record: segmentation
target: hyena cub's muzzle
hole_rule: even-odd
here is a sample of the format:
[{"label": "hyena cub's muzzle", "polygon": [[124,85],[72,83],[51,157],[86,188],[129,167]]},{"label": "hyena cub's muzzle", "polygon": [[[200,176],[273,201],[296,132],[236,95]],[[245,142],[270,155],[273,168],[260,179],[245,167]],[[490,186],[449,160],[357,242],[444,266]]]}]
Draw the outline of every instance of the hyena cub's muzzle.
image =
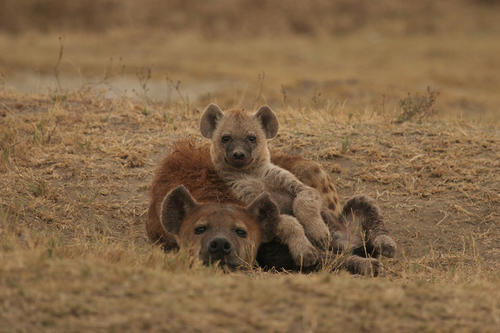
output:
[{"label": "hyena cub's muzzle", "polygon": [[252,148],[248,143],[244,142],[239,142],[240,140],[229,138],[230,142],[224,143],[224,139],[229,139],[223,136],[222,138],[222,142],[225,147],[225,161],[233,167],[238,168],[243,168],[251,164],[253,160],[252,157]]}]

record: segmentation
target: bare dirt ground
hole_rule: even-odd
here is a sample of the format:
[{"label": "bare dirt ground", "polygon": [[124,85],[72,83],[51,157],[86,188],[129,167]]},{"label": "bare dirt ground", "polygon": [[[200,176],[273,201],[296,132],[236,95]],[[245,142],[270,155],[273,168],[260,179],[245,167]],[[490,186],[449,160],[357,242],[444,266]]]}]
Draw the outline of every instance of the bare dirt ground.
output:
[{"label": "bare dirt ground", "polygon": [[[209,36],[196,34],[198,27],[166,33],[144,28],[133,32],[116,25],[98,34],[65,28],[63,57],[58,65],[59,35],[53,27],[42,33],[25,30],[0,34],[0,232],[0,331],[131,331],[242,332],[421,331],[495,331],[500,323],[500,94],[500,49],[496,5],[463,1],[448,8],[420,9],[421,19],[407,25],[406,9],[393,12],[394,19],[372,20],[372,6],[365,10],[366,24],[359,29],[328,26],[328,34],[312,24],[306,34],[279,28],[274,35],[237,33],[222,37],[214,24]],[[147,241],[144,226],[153,171],[173,141],[187,136],[201,139],[197,127],[201,110],[211,100],[226,108],[243,107],[250,110],[267,102],[278,112],[282,129],[271,146],[318,160],[332,175],[344,200],[355,194],[365,193],[375,198],[400,249],[395,259],[384,259],[386,274],[377,278],[353,276],[343,272],[305,274],[269,273],[258,270],[226,274],[214,268],[205,268],[184,253],[165,254]],[[53,88],[28,93],[15,84],[18,73],[53,77]],[[129,79],[133,95],[113,90],[113,78]],[[82,81],[78,90],[64,87],[64,77]],[[165,86],[165,95],[152,92],[152,85]],[[441,20],[427,18],[424,13],[439,11]],[[453,25],[461,17],[463,25]]]}]

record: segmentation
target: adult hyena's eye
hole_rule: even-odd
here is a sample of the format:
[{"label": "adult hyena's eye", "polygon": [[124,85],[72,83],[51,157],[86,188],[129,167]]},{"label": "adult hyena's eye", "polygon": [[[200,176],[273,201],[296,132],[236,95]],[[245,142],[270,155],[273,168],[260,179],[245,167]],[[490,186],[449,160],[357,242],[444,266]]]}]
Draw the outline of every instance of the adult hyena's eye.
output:
[{"label": "adult hyena's eye", "polygon": [[248,136],[247,139],[249,142],[254,143],[256,142],[256,137],[251,135],[252,136]]},{"label": "adult hyena's eye", "polygon": [[231,136],[227,135],[223,135],[225,136],[222,136],[221,141],[222,143],[226,143],[230,141],[231,140]]},{"label": "adult hyena's eye", "polygon": [[199,226],[194,229],[194,233],[198,235],[204,233],[207,229],[207,227],[205,226]]},{"label": "adult hyena's eye", "polygon": [[247,232],[245,230],[241,229],[235,229],[235,233],[240,237],[242,238],[246,238],[247,236]]}]

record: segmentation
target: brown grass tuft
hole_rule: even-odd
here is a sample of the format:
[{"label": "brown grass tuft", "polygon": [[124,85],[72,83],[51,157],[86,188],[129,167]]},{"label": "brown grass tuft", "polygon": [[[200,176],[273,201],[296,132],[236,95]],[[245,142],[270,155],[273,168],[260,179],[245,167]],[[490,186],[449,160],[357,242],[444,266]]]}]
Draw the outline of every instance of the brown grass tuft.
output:
[{"label": "brown grass tuft", "polygon": [[399,103],[402,112],[396,120],[396,123],[402,123],[409,120],[416,118],[421,121],[424,118],[430,117],[436,113],[434,106],[439,95],[439,92],[428,87],[426,93],[423,95],[415,94],[413,97],[410,93],[406,98],[401,99]]}]

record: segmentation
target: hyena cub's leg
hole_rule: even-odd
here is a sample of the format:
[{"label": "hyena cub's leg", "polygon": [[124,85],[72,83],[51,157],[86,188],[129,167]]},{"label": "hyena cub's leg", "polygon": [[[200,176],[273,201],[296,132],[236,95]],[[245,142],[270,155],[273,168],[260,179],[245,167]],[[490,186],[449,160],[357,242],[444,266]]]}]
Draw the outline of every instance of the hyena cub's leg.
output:
[{"label": "hyena cub's leg", "polygon": [[312,161],[300,159],[302,160],[295,161],[290,168],[290,171],[302,182],[318,191],[322,199],[323,209],[327,209],[333,212],[336,216],[340,216],[342,210],[339,202],[339,198],[334,184],[331,178],[325,170],[323,170],[320,164]]},{"label": "hyena cub's leg", "polygon": [[369,198],[365,196],[356,196],[347,201],[342,213],[346,220],[347,221],[354,220],[358,220],[366,237],[367,249],[375,255],[382,255],[388,257],[393,257],[397,247],[395,242],[392,238],[385,227],[377,205]]},{"label": "hyena cub's leg", "polygon": [[[294,216],[283,214],[281,214],[279,223],[278,223],[276,235],[279,239],[281,243],[287,245],[291,255],[296,265],[307,267],[315,264],[318,260],[318,256],[317,251],[311,243],[306,235],[304,228]],[[266,190],[264,183],[260,180],[249,176],[248,178],[240,180],[232,185],[232,189],[239,199],[245,202],[251,202],[258,195]]]},{"label": "hyena cub's leg", "polygon": [[298,221],[300,221],[304,229],[306,235],[313,243],[316,247],[323,249],[328,249],[330,244],[330,233],[329,229],[321,215],[321,198],[315,189],[307,187],[297,193],[297,194],[293,202],[293,212]]},{"label": "hyena cub's leg", "polygon": [[318,252],[305,235],[303,227],[296,218],[290,215],[280,214],[280,220],[277,227],[276,233],[281,242],[287,245],[291,255],[296,265],[302,267],[308,267],[317,263],[318,259]]}]

